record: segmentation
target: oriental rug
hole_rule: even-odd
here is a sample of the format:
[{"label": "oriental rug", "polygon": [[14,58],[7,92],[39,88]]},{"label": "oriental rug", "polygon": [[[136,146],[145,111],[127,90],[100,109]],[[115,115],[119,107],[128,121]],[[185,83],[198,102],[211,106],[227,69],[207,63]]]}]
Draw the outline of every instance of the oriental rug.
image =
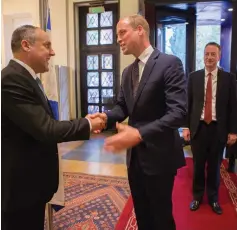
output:
[{"label": "oriental rug", "polygon": [[119,217],[130,194],[127,178],[99,176],[77,173],[64,173],[65,186],[66,206],[62,209],[54,213],[53,218],[53,229],[58,230],[110,230],[114,229]]}]

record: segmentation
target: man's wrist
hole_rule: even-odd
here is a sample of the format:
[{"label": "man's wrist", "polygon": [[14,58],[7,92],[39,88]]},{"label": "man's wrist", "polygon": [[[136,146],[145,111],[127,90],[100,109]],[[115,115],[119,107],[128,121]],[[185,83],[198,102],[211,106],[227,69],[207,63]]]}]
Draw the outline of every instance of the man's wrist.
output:
[{"label": "man's wrist", "polygon": [[100,113],[104,116],[105,116],[105,120],[104,123],[105,121],[105,125],[104,129],[107,129],[107,124],[108,118],[107,114],[103,112],[104,113]]},{"label": "man's wrist", "polygon": [[92,130],[92,126],[91,122],[89,118],[85,117],[86,120],[87,118],[89,125],[90,129],[90,133]]},{"label": "man's wrist", "polygon": [[143,141],[142,137],[138,129],[136,129],[138,139],[141,141]]}]

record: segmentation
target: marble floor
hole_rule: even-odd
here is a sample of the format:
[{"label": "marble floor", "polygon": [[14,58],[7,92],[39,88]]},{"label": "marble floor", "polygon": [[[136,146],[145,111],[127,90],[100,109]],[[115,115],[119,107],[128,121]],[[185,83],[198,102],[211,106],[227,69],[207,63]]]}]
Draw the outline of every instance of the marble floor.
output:
[{"label": "marble floor", "polygon": [[[115,153],[107,152],[103,149],[103,145],[104,139],[113,134],[109,132],[104,132],[104,133],[93,135],[89,141],[79,141],[64,143],[59,144],[59,153],[62,158],[62,172],[80,172],[90,174],[101,175],[114,176],[127,177],[126,162],[126,155],[125,151],[119,153]],[[185,156],[192,156],[190,148],[188,146],[184,148]]]}]

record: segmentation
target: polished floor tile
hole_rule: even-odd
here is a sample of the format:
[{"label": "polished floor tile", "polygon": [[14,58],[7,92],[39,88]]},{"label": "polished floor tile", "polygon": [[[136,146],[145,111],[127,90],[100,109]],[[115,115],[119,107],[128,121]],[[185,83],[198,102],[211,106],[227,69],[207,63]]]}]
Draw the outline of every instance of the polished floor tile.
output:
[{"label": "polished floor tile", "polygon": [[[104,139],[109,136],[114,134],[110,132],[105,132],[96,135],[92,135],[91,139],[87,141],[78,141],[59,144],[59,152],[62,158],[62,172],[79,172],[91,174],[112,176],[116,176],[127,177],[126,160],[126,150],[120,153],[116,153],[106,152],[103,148]],[[191,149],[187,145],[184,149],[185,157],[192,157]]]}]

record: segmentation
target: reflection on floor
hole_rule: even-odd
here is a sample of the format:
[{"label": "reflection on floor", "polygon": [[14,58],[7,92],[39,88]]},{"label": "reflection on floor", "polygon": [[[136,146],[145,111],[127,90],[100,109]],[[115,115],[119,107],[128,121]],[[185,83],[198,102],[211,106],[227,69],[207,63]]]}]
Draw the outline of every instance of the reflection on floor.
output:
[{"label": "reflection on floor", "polygon": [[[59,152],[62,157],[62,166],[64,172],[81,172],[91,174],[112,176],[116,176],[127,177],[126,162],[126,152],[124,151],[120,153],[113,153],[104,151],[103,148],[104,139],[113,134],[108,132],[96,135],[92,135],[91,140],[83,142],[81,141],[63,143],[59,145]],[[191,151],[189,147],[184,147],[185,156],[192,156]]]},{"label": "reflection on floor", "polygon": [[121,153],[117,154],[112,154],[114,153],[104,151],[103,148],[104,139],[112,134],[109,133],[105,133],[98,135],[94,135],[91,140],[87,141],[86,141],[66,154],[63,155],[63,159],[67,159],[74,160],[90,162],[110,163],[117,164],[124,164],[126,163],[125,158],[125,150]]}]

